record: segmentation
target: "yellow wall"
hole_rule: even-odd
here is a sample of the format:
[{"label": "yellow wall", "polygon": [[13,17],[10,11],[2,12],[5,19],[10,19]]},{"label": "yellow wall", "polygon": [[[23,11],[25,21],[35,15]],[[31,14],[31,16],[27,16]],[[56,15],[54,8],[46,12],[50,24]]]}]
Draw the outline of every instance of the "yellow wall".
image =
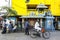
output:
[{"label": "yellow wall", "polygon": [[[60,6],[60,0],[30,0],[30,2],[29,3],[26,3],[26,0],[12,0],[12,8],[17,11],[18,15],[29,15],[28,11],[27,11],[27,6],[26,6],[27,4],[37,4],[37,5],[41,3],[43,3],[43,4],[50,5],[50,9],[52,13],[52,15],[55,15],[55,16],[60,16],[60,7],[59,6]],[[36,12],[36,11],[35,11]],[[37,14],[37,13],[36,14]]]}]

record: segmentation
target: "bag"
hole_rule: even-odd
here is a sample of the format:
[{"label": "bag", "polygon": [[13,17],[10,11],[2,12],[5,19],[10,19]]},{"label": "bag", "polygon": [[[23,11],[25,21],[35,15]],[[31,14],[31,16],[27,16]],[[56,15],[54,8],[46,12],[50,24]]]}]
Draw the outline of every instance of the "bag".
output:
[{"label": "bag", "polygon": [[43,32],[41,33],[45,32],[44,28],[42,28],[41,32]]}]

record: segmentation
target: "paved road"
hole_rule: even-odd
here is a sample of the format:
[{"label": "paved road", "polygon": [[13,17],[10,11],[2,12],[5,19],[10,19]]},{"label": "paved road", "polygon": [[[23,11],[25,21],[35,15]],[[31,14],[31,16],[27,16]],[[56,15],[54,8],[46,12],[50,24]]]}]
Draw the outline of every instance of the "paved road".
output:
[{"label": "paved road", "polygon": [[[60,31],[54,31],[56,32],[51,32],[51,35],[49,39],[39,38],[41,37],[34,38],[34,39],[29,36],[28,36],[21,32],[19,33],[15,33],[3,34],[0,33],[0,40],[60,40]],[[0,32],[1,32],[1,31],[0,30]]]}]

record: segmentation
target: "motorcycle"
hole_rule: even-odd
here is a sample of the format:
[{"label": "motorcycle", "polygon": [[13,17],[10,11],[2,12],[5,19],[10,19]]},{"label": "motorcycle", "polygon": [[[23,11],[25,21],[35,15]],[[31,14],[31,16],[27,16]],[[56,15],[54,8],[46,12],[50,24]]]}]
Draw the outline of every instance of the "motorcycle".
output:
[{"label": "motorcycle", "polygon": [[50,37],[50,32],[46,30],[42,27],[41,30],[38,31],[38,30],[34,28],[32,30],[31,28],[30,35],[33,39],[34,38],[38,37],[42,37],[46,39],[49,39]]}]

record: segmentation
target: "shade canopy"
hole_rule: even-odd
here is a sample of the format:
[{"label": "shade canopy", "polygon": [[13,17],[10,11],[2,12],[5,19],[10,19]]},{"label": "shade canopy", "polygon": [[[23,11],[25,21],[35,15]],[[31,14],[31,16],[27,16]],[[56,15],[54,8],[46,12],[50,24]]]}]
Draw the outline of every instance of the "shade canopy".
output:
[{"label": "shade canopy", "polygon": [[40,4],[36,7],[39,8],[43,8],[41,9],[45,8],[43,9],[49,8],[43,4]]},{"label": "shade canopy", "polygon": [[46,17],[34,16],[23,16],[21,17],[18,18],[44,18]]}]

